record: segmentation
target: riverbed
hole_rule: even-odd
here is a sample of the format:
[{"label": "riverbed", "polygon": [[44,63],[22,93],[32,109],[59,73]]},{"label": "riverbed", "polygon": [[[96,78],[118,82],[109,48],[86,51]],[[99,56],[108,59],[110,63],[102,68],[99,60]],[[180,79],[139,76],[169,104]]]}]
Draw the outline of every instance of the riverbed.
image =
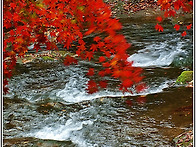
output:
[{"label": "riverbed", "polygon": [[4,96],[3,104],[3,129],[4,145],[14,146],[15,143],[24,146],[77,146],[81,147],[102,146],[107,147],[132,146],[172,146],[172,139],[184,131],[192,128],[193,118],[193,89],[179,85],[175,85],[175,81],[182,71],[187,70],[192,70],[193,58],[193,49],[192,30],[188,31],[186,37],[181,37],[180,32],[176,32],[170,24],[165,24],[164,32],[156,32],[154,22],[147,23],[129,18],[127,19],[121,19],[123,26],[121,33],[124,34],[128,42],[132,44],[128,51],[130,55],[128,61],[134,61],[134,66],[142,67],[144,70],[143,74],[145,77],[144,81],[147,85],[147,89],[141,93],[122,93],[115,85],[116,81],[110,78],[108,78],[110,84],[109,88],[100,91],[91,95],[86,92],[86,84],[89,80],[86,74],[89,66],[96,67],[96,63],[85,61],[80,61],[77,65],[73,65],[66,67],[61,63],[55,61],[47,62],[42,61],[32,63],[30,62],[18,67],[19,74],[15,75],[9,82],[10,93]]}]

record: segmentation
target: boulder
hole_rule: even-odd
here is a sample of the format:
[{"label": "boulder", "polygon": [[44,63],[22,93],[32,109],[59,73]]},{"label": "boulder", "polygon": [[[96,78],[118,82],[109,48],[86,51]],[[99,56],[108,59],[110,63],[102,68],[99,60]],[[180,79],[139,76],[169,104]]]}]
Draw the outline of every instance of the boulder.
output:
[{"label": "boulder", "polygon": [[192,81],[193,79],[193,71],[183,71],[179,77],[177,78],[176,83],[177,84],[186,84]]}]

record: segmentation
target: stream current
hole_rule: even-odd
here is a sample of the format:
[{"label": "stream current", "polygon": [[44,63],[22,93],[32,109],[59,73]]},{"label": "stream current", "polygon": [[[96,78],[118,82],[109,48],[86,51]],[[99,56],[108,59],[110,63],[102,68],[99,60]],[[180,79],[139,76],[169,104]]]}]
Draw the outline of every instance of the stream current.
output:
[{"label": "stream current", "polygon": [[[103,90],[91,95],[87,94],[85,90],[89,78],[85,76],[89,66],[97,66],[93,63],[82,61],[77,65],[72,65],[68,67],[53,62],[41,63],[28,63],[22,68],[18,69],[21,73],[13,77],[9,83],[10,93],[4,96],[3,117],[4,139],[12,139],[30,137],[45,140],[61,141],[61,146],[72,146],[85,147],[98,146],[102,147],[137,146],[172,146],[172,138],[192,126],[192,106],[193,89],[174,85],[174,82],[183,70],[192,70],[193,51],[192,32],[188,30],[188,35],[182,39],[179,32],[173,31],[171,27],[167,26],[163,33],[156,32],[154,28],[155,23],[143,23],[135,22],[128,19],[122,21],[123,27],[122,32],[125,36],[128,42],[132,44],[128,51],[130,55],[129,60],[134,62],[134,66],[144,67],[145,81],[148,87],[144,92],[138,94],[122,93],[114,86],[110,86],[107,90]],[[111,85],[116,82],[111,79],[108,79]],[[36,146],[35,142],[32,146]]]}]

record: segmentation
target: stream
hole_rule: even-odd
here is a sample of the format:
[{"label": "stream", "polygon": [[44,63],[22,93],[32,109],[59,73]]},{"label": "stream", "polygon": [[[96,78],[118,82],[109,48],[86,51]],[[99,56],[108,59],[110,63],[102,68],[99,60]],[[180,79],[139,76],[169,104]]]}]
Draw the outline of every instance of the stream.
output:
[{"label": "stream", "polygon": [[144,81],[148,86],[144,92],[140,93],[123,93],[118,90],[113,79],[108,79],[111,86],[108,89],[100,91],[91,95],[85,92],[86,84],[89,80],[86,74],[89,66],[97,66],[94,62],[80,61],[78,65],[73,65],[66,67],[62,64],[54,62],[28,63],[16,69],[21,72],[10,79],[8,86],[10,90],[9,94],[4,95],[3,102],[3,132],[4,146],[13,146],[19,144],[18,146],[47,146],[108,147],[130,147],[145,146],[149,147],[156,146],[158,147],[163,146],[173,146],[172,139],[187,129],[192,128],[193,118],[192,114],[193,94],[193,88],[189,88],[174,84],[178,76],[185,70],[192,70],[193,60],[193,49],[192,30],[188,31],[187,36],[182,38],[180,32],[175,31],[171,26],[165,24],[164,32],[158,32],[154,29],[155,23],[145,23],[138,21],[133,21],[130,19],[122,19],[123,28],[122,32],[125,36],[128,42],[132,44],[128,51],[130,55],[128,61],[134,61],[134,66],[138,66],[144,68]]}]

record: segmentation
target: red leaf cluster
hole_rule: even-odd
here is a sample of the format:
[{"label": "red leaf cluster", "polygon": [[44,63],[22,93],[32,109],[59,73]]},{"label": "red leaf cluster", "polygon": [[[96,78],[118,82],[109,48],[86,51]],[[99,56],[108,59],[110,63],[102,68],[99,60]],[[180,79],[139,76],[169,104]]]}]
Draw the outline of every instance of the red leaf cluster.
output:
[{"label": "red leaf cluster", "polygon": [[91,80],[90,80],[87,85],[88,85],[87,92],[90,94],[92,94],[98,91],[97,83],[95,81]]},{"label": "red leaf cluster", "polygon": [[71,65],[72,64],[77,64],[77,60],[75,58],[68,55],[67,55],[64,60],[64,65],[67,66]]},{"label": "red leaf cluster", "polygon": [[191,24],[187,26],[187,30],[190,30],[192,26],[192,24]]},{"label": "red leaf cluster", "polygon": [[180,28],[180,25],[176,24],[175,23],[174,29],[175,28],[177,32]]},{"label": "red leaf cluster", "polygon": [[160,33],[160,31],[163,32],[163,27],[157,23],[155,27],[155,29],[159,31]]},{"label": "red leaf cluster", "polygon": [[94,74],[94,68],[90,68],[88,71],[87,75],[89,76],[93,76]]},{"label": "red leaf cluster", "polygon": [[[175,17],[177,11],[181,11],[181,10],[185,13],[192,13],[193,7],[193,1],[191,0],[158,0],[157,3],[161,8],[161,10],[165,11],[164,14],[164,16],[165,18],[170,17]],[[159,25],[157,25],[156,24],[155,29],[159,31],[163,31],[163,28]],[[180,29],[180,25],[176,24],[175,24],[174,28],[175,28],[177,32]],[[160,22],[162,21],[162,17],[158,16],[160,17],[155,18],[158,19],[156,20]],[[186,31],[182,32],[181,34],[183,37],[187,35]],[[191,29],[192,24],[189,25],[185,27],[187,27],[187,30]]]},{"label": "red leaf cluster", "polygon": [[182,35],[182,37],[186,36],[187,34],[185,30],[181,35]]},{"label": "red leaf cluster", "polygon": [[[4,84],[4,91],[6,91],[7,80],[11,77],[12,71],[16,63],[16,56],[24,56],[28,51],[28,46],[34,44],[34,49],[38,51],[44,44],[48,50],[57,48],[56,44],[59,43],[63,45],[66,50],[70,49],[73,44],[77,44],[77,49],[73,51],[83,60],[89,60],[94,59],[95,52],[100,52],[100,57],[96,61],[104,68],[99,71],[95,71],[95,69],[90,68],[87,74],[89,76],[96,74],[102,76],[110,76],[114,78],[118,78],[121,82],[120,87],[121,90],[127,90],[135,84],[138,84],[142,79],[141,75],[142,70],[138,68],[132,67],[132,63],[127,62],[128,55],[125,51],[131,46],[127,42],[124,36],[116,32],[122,28],[121,22],[111,16],[111,11],[108,5],[101,0],[43,0],[42,3],[38,1],[12,0],[6,0],[3,4],[3,35],[4,37],[3,44]],[[107,88],[107,81],[103,80],[96,82],[90,80],[88,83],[88,87],[87,92],[92,93],[97,92],[98,88]],[[64,65],[77,64],[78,60],[69,55],[64,58]],[[85,45],[84,37],[89,35],[96,36],[93,38],[94,42],[91,45]],[[105,34],[101,36],[97,34]]]}]

